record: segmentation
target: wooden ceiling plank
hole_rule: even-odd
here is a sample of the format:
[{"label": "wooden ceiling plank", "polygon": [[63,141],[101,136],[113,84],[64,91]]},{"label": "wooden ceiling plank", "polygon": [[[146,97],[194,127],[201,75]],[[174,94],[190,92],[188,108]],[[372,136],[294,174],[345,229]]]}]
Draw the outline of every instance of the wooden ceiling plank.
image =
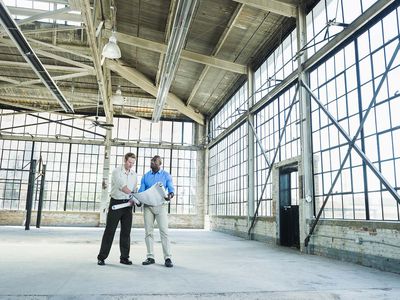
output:
[{"label": "wooden ceiling plank", "polygon": [[[232,16],[218,42],[213,52],[213,56],[217,55],[221,49],[224,43],[231,31],[235,24],[243,9],[244,5],[240,4],[236,7],[236,8]],[[186,105],[190,105],[199,88],[203,82],[210,68],[210,66],[206,65],[202,71],[202,72],[200,76],[192,90],[191,93],[186,102]]]}]

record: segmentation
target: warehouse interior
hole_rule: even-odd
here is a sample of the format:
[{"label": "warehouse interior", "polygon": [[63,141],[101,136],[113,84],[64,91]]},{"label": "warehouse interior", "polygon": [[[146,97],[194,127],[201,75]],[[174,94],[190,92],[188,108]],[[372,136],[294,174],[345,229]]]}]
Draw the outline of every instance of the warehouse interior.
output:
[{"label": "warehouse interior", "polygon": [[[397,299],[400,295],[400,2],[396,0],[116,0],[0,0],[0,237],[2,241],[0,268],[10,271],[0,276],[0,296],[14,299],[37,298],[129,299],[136,295],[137,299],[196,299],[203,297],[222,299]],[[170,271],[160,268],[146,269],[138,264],[145,257],[142,208],[134,207],[132,242],[134,271],[110,262],[112,268],[99,271],[95,260],[110,203],[110,173],[122,163],[126,152],[133,152],[137,158],[134,170],[140,179],[150,168],[150,160],[155,155],[162,156],[162,167],[172,175],[176,193],[167,209],[176,266]],[[101,288],[112,275],[119,279],[133,274],[146,278],[141,286],[119,284],[109,289]],[[22,291],[14,286],[21,279],[28,283]],[[150,282],[155,279],[161,284],[156,288]],[[25,254],[26,248],[31,250],[31,258]],[[21,261],[25,269],[15,268]],[[89,272],[78,271],[80,265]],[[73,273],[84,280],[73,279]]]}]

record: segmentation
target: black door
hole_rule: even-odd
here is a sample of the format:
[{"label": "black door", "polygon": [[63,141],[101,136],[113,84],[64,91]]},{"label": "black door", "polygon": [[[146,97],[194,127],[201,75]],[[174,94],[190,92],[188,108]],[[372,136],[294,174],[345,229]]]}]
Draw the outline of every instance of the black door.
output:
[{"label": "black door", "polygon": [[282,169],[280,173],[279,188],[280,201],[279,205],[280,209],[280,244],[284,246],[293,247],[299,248],[300,243],[299,230],[299,217],[298,194],[298,175],[297,168],[288,168]]}]

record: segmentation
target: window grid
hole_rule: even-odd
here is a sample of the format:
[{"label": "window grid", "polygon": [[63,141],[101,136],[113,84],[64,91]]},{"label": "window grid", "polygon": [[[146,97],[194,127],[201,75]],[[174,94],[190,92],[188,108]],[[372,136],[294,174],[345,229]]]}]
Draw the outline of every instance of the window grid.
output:
[{"label": "window grid", "polygon": [[208,213],[212,215],[247,216],[248,171],[248,147],[247,124],[243,124],[237,129],[212,148],[210,150],[209,177],[209,198]]},{"label": "window grid", "polygon": [[[104,146],[87,144],[83,143],[79,144],[43,142],[35,142],[33,158],[39,160],[40,154],[47,168],[43,209],[54,211],[99,211],[101,202],[101,187],[103,167]],[[176,195],[171,204],[171,213],[184,214],[197,214],[196,199],[196,164],[197,152],[193,150],[178,150],[164,149],[140,147],[140,142],[138,147],[113,146],[111,156],[111,168],[123,163],[123,158],[126,152],[133,151],[138,157],[136,169],[140,180],[142,174],[150,169],[150,159],[157,154],[163,157],[164,167],[172,175],[176,190]],[[26,196],[29,173],[29,163],[31,158],[33,142],[21,141],[0,140],[0,205],[0,209],[12,209],[21,210],[25,209]],[[55,114],[39,113],[22,116],[16,115],[11,110],[1,110],[0,123],[2,130],[6,127],[8,134],[15,134],[19,135],[27,133],[41,137],[57,137],[85,138],[95,140],[100,137],[84,131],[77,126],[84,129],[105,131],[101,128],[93,126],[91,120],[61,120],[66,118]],[[160,122],[156,125],[149,122],[134,119],[122,118],[115,118],[114,134],[117,138],[157,144],[164,143],[180,145],[193,145],[193,122],[165,121]],[[38,207],[40,178],[35,183],[34,209]]]},{"label": "window grid", "polygon": [[[171,174],[175,190],[175,196],[170,203],[170,213],[179,214],[197,214],[196,199],[196,163],[197,155],[196,151],[190,150],[175,150],[169,149],[147,148],[125,147],[121,146],[117,147],[113,146],[111,153],[111,161],[110,163],[111,169],[123,164],[124,160],[124,155],[128,152],[135,153],[137,160],[135,166],[135,170],[138,175],[138,187],[139,189],[142,176],[144,174],[150,170],[150,162],[153,156],[158,155],[162,158],[162,164],[161,168],[166,170]],[[143,208],[136,208],[140,212]]]},{"label": "window grid", "polygon": [[289,35],[254,73],[254,99],[255,103],[262,99],[265,96],[286,77],[290,75],[293,71],[297,69],[297,60],[294,58],[297,52],[297,42],[296,31],[294,30]]},{"label": "window grid", "polygon": [[[265,107],[255,114],[256,131],[268,159],[268,163],[272,163],[273,158],[279,141],[279,137],[282,131],[292,101],[295,93],[295,86],[288,90],[267,104]],[[272,205],[272,176],[270,176],[263,194],[261,195],[269,170],[269,168],[259,145],[255,141],[255,167],[256,177],[255,184],[255,208],[261,197],[261,201],[258,212],[258,216],[273,216]],[[300,143],[299,106],[298,100],[296,99],[290,115],[281,144],[275,159],[275,163],[295,157],[300,154]]]},{"label": "window grid", "polygon": [[215,116],[211,119],[210,124],[210,128],[211,138],[215,138],[221,133],[243,114],[248,108],[248,102],[247,81],[227,102]]},{"label": "window grid", "polygon": [[[399,8],[397,8],[369,28],[352,42],[316,68],[310,75],[311,86],[327,109],[331,112],[345,130],[353,137],[368,106],[399,40]],[[400,60],[398,55],[378,95],[376,102],[372,108],[356,143],[365,150],[366,155],[395,189],[399,190],[400,178],[399,162],[400,158],[400,147],[397,141],[400,137],[400,98],[398,94],[398,79],[400,75]],[[328,218],[386,220],[400,220],[399,205],[381,184],[379,180],[369,169],[357,154],[353,151],[345,166],[321,217]],[[320,208],[348,148],[346,140],[340,135],[335,127],[329,123],[323,112],[313,103],[312,114],[312,132],[313,142],[316,209]]]},{"label": "window grid", "polygon": [[309,57],[313,55],[333,38],[337,34],[342,31],[345,27],[341,26],[332,26],[326,27],[330,20],[340,23],[350,24],[358,17],[379,0],[357,0],[353,1],[343,0],[321,0],[306,17],[307,29],[307,46],[308,44],[307,52]]},{"label": "window grid", "polygon": [[[70,138],[79,139],[104,140],[106,129],[93,124],[94,118],[79,118],[83,116],[76,116],[76,119],[52,113],[33,113],[24,115],[12,114],[16,111],[2,109],[0,117],[0,124],[2,133],[20,135],[24,134],[45,137]],[[194,145],[194,124],[191,122],[169,121],[161,121],[158,123],[152,123],[149,121],[130,118],[114,118],[113,124],[112,135],[116,141],[131,142],[137,142],[154,144]],[[99,123],[106,122],[104,117],[98,117]]]}]

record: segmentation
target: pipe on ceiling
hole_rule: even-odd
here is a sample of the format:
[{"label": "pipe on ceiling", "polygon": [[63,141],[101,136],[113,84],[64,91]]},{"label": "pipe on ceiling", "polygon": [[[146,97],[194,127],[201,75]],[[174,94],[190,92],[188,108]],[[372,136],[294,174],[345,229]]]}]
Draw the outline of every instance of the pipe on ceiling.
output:
[{"label": "pipe on ceiling", "polygon": [[179,58],[185,42],[190,24],[197,4],[197,0],[179,0],[177,6],[173,26],[167,48],[160,76],[160,83],[157,95],[154,109],[152,117],[152,122],[157,122],[159,121],[168,95],[171,84],[178,66]]}]

